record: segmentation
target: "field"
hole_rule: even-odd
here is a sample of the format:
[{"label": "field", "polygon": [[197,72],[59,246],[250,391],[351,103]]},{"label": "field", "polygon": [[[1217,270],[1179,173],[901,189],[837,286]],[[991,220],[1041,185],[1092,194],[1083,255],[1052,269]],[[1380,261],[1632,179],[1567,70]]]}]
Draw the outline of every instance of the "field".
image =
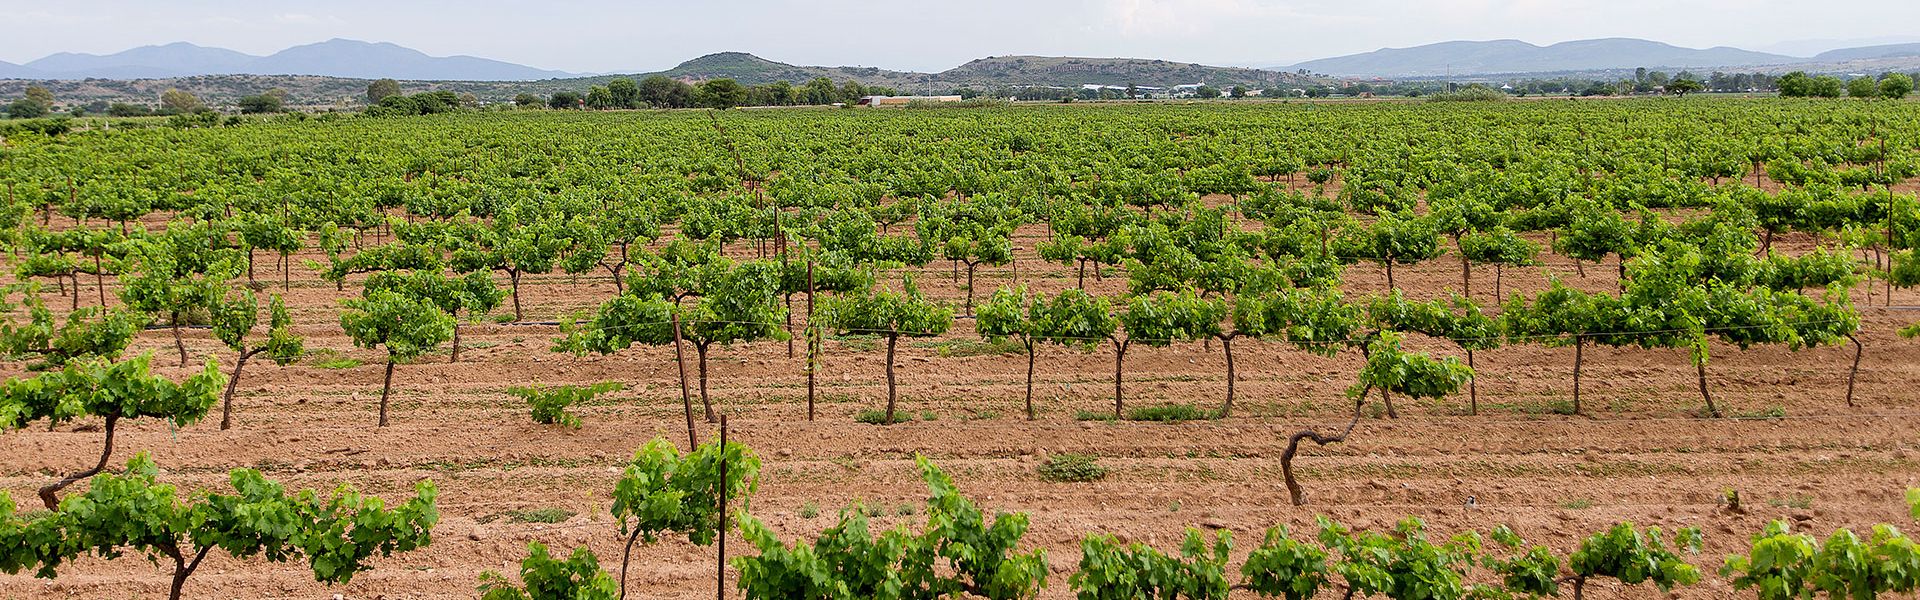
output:
[{"label": "field", "polygon": [[[780,263],[772,205],[801,257],[840,248],[883,289],[904,290],[903,275],[956,316],[946,333],[898,341],[898,411],[912,421],[884,426],[855,421],[888,401],[887,337],[857,325],[823,332],[814,419],[808,419],[807,342],[776,339],[807,327],[806,294],[771,286],[752,340],[711,345],[707,394],[763,465],[748,511],[787,541],[815,538],[845,505],[861,502],[877,530],[928,519],[915,454],[933,459],[983,509],[1027,512],[1032,526],[1020,547],[1045,549],[1051,576],[1041,598],[1069,598],[1083,536],[1104,532],[1173,552],[1189,526],[1234,533],[1236,567],[1273,524],[1312,533],[1316,514],[1376,532],[1417,515],[1440,537],[1504,524],[1563,555],[1616,522],[1702,529],[1701,583],[1674,590],[1677,598],[1751,597],[1716,572],[1774,518],[1814,534],[1910,523],[1902,493],[1920,484],[1919,341],[1895,333],[1919,320],[1920,293],[1896,273],[1913,256],[1920,103],[1701,99],[1445,106],[1432,104],[1056,107],[973,110],[675,112],[449,115],[403,119],[267,120],[207,129],[141,128],[8,137],[0,148],[0,171],[19,229],[159,232],[181,218],[211,223],[279,222],[300,233],[283,275],[274,250],[256,251],[260,295],[280,294],[307,353],[286,367],[255,358],[236,387],[232,429],[219,428],[219,411],[182,428],[156,418],[120,422],[113,464],[149,451],[167,484],[227,491],[227,470],[250,467],[291,488],[353,487],[396,503],[426,478],[438,484],[440,519],[428,548],[378,559],[346,585],[316,584],[306,565],[212,555],[187,587],[189,598],[473,598],[483,570],[517,575],[528,541],[589,549],[616,568],[625,542],[608,512],[612,487],[636,449],[655,437],[686,443],[680,371],[672,344],[642,341],[607,353],[554,351],[623,325],[601,305],[639,288],[699,279],[676,268]],[[1290,503],[1279,460],[1295,430],[1344,426],[1377,331],[1407,330],[1406,351],[1465,362],[1459,338],[1371,315],[1315,353],[1285,332],[1233,338],[1235,410],[1223,418],[1170,423],[1092,418],[1114,412],[1114,341],[1038,345],[1031,421],[1026,417],[1027,351],[1016,341],[983,339],[984,308],[998,289],[1057,295],[1077,287],[1124,310],[1130,301],[1233,304],[1281,289],[1336,291],[1361,312],[1392,289],[1419,303],[1462,293],[1462,257],[1441,216],[1491,219],[1540,253],[1505,266],[1473,261],[1469,299],[1492,315],[1538,310],[1555,286],[1640,307],[1633,329],[1596,317],[1584,328],[1500,330],[1504,343],[1475,351],[1473,385],[1426,395],[1394,383],[1397,419],[1370,401],[1346,442],[1303,446],[1294,462],[1307,503]],[[342,327],[343,299],[361,297],[368,273],[331,268],[398,238],[435,249],[452,271],[473,255],[506,296],[490,314],[461,313],[458,363],[443,344],[392,369],[391,425],[375,427],[388,348],[360,348]],[[1122,373],[1127,408],[1174,404],[1217,410],[1229,388],[1222,342],[1195,323],[1161,322],[1163,338],[1133,330]],[[33,490],[93,463],[100,453],[101,419],[89,417],[0,433],[0,484],[24,509],[38,506]],[[0,574],[0,597],[164,597],[169,563],[93,558],[62,565],[57,580]],[[644,598],[711,598],[716,550],[670,535],[634,550],[633,592]],[[32,271],[33,236],[19,236],[8,264],[45,282],[45,304],[62,319],[73,305],[123,305],[136,271],[93,276],[81,248],[64,276]],[[230,374],[236,353],[197,321],[180,333],[191,367],[176,362],[175,334],[163,318],[134,338],[126,355],[152,353],[154,374],[181,381],[212,357]],[[1083,237],[1162,254],[1085,269],[1056,253],[1073,211],[1105,206],[1142,229]],[[626,388],[573,407],[581,427],[535,424],[510,386],[621,382]],[[1107,472],[1098,482],[1050,482],[1038,469],[1060,454],[1092,455]],[[722,240],[710,256],[623,265],[634,278],[617,289],[607,256],[688,253],[698,239]],[[1785,272],[1789,262],[1806,276],[1753,275],[1737,286],[1689,278],[1652,292],[1671,273]],[[659,227],[614,254],[606,241],[622,216]],[[535,232],[521,246],[551,247],[545,267],[502,239],[478,241],[477,231]],[[1597,598],[1667,597],[1658,588],[1596,581],[1586,591]],[[1421,222],[1432,251],[1376,232],[1399,219]],[[1261,274],[1326,266],[1331,282]],[[1824,281],[1814,258],[1830,253],[1850,266]],[[8,377],[33,377],[34,356],[5,362]],[[1850,333],[1863,347],[1849,404]],[[1693,329],[1655,340],[1650,323],[1685,323]],[[1579,409],[1573,403],[1575,340],[1582,340]],[[725,306],[685,318],[727,325]],[[1490,217],[1455,208],[1462,197],[1488,204]],[[1725,310],[1725,293],[1762,307]],[[733,534],[729,556],[758,553]],[[1629,227],[1593,234],[1610,215]],[[602,255],[583,247],[596,226]],[[1226,332],[1246,324],[1214,314]],[[1722,415],[1704,414],[1706,390]],[[718,434],[701,418],[700,442]]]}]

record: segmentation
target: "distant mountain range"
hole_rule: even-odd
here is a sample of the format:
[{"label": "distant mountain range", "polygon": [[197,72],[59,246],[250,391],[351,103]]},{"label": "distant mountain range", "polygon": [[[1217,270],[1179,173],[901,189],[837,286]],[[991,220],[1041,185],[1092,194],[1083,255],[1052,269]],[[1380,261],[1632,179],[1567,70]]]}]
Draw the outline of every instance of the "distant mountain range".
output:
[{"label": "distant mountain range", "polygon": [[1577,71],[1640,67],[1738,67],[1788,63],[1799,60],[1793,57],[1724,47],[1693,49],[1640,39],[1612,38],[1563,42],[1547,46],[1540,46],[1517,40],[1471,41],[1453,41],[1406,48],[1388,48],[1366,53],[1303,62],[1287,68],[1337,75],[1361,75],[1387,77],[1432,76],[1495,73],[1520,73]]},{"label": "distant mountain range", "polygon": [[135,48],[112,54],[58,53],[20,65],[0,62],[0,78],[65,79],[143,79],[213,75],[303,75],[374,79],[383,77],[430,80],[517,81],[571,77],[577,74],[534,68],[500,61],[468,56],[436,57],[394,44],[337,39],[292,47],[267,56],[256,56],[221,48],[204,47],[184,42]]},{"label": "distant mountain range", "polygon": [[1406,48],[1388,48],[1365,53],[1314,60],[1274,69],[1299,70],[1337,76],[1359,76],[1393,78],[1614,71],[1639,67],[1670,69],[1752,69],[1774,71],[1802,68],[1810,70],[1845,70],[1851,62],[1899,59],[1920,59],[1920,44],[1894,44],[1830,50],[1809,58],[1723,47],[1696,49],[1634,38],[1610,38],[1572,41],[1540,46],[1517,40],[1451,41]]},{"label": "distant mountain range", "polygon": [[1818,54],[1813,59],[1818,62],[1833,62],[1920,57],[1920,43],[1903,43],[1832,50]]}]

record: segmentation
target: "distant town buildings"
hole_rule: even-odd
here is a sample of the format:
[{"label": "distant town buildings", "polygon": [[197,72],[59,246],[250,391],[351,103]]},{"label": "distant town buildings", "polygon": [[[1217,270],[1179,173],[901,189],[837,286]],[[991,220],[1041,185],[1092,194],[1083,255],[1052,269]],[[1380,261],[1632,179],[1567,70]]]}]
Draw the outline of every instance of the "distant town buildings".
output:
[{"label": "distant town buildings", "polygon": [[917,102],[939,103],[950,102],[959,102],[964,99],[959,95],[940,95],[938,96],[866,96],[859,99],[856,105],[877,107],[886,106],[904,106]]}]

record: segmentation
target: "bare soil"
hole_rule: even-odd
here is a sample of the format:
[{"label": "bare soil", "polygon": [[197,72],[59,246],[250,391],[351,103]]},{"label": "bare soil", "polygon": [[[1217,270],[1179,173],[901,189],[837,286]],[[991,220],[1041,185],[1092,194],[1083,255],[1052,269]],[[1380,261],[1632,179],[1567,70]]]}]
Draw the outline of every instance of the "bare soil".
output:
[{"label": "bare soil", "polygon": [[[925,490],[911,468],[916,452],[935,458],[984,508],[1031,513],[1030,545],[1045,548],[1056,573],[1044,598],[1066,598],[1080,536],[1098,530],[1172,549],[1189,526],[1233,531],[1243,556],[1273,524],[1310,532],[1317,513],[1370,529],[1418,515],[1443,535],[1505,523],[1564,554],[1584,536],[1626,519],[1645,525],[1703,527],[1708,549],[1693,560],[1710,573],[1769,519],[1788,518],[1815,532],[1907,521],[1899,495],[1920,482],[1920,404],[1910,383],[1920,379],[1920,344],[1893,335],[1920,313],[1879,307],[1889,299],[1861,287],[1864,355],[1854,409],[1843,401],[1852,348],[1714,348],[1708,383],[1727,414],[1780,417],[1702,419],[1693,370],[1682,351],[1587,349],[1583,416],[1552,414],[1571,394],[1572,350],[1524,346],[1477,353],[1481,413],[1466,417],[1466,397],[1400,407],[1401,419],[1364,418],[1347,444],[1304,449],[1299,462],[1310,505],[1289,506],[1277,463],[1287,434],[1304,427],[1343,424],[1358,355],[1322,359],[1270,343],[1236,343],[1239,400],[1231,420],[1181,424],[1076,422],[1075,412],[1111,410],[1112,349],[1043,348],[1035,387],[1040,419],[1022,418],[1023,355],[979,352],[971,321],[962,319],[947,337],[901,344],[902,409],[922,419],[889,427],[857,424],[851,415],[884,402],[883,352],[869,339],[829,340],[816,421],[806,421],[805,377],[783,341],[715,348],[711,391],[733,434],[766,461],[751,511],[788,538],[814,535],[856,500],[883,511],[875,526],[922,522]],[[392,427],[374,428],[384,353],[353,348],[338,326],[340,291],[296,265],[287,299],[310,349],[362,361],[352,368],[250,364],[240,385],[233,430],[219,431],[216,417],[179,430],[149,422],[124,423],[116,463],[147,450],[182,489],[225,488],[227,469],[257,467],[290,486],[329,489],[348,483],[376,496],[403,497],[423,478],[439,483],[443,516],[431,548],[382,560],[347,586],[315,584],[305,567],[212,557],[187,587],[198,598],[466,598],[487,569],[515,574],[529,540],[564,548],[585,544],[616,569],[622,540],[608,514],[609,493],[624,460],[651,437],[685,442],[672,347],[639,347],[608,356],[577,357],[549,352],[555,326],[484,323],[465,324],[463,362],[449,365],[444,351],[396,369]],[[1129,406],[1182,401],[1212,408],[1224,398],[1225,368],[1218,344],[1178,344],[1168,348],[1134,347],[1125,362]],[[0,434],[0,487],[31,503],[33,488],[91,464],[99,449],[98,423],[80,422],[49,432],[42,426]],[[0,597],[150,598],[165,596],[166,572],[144,561],[84,558],[52,581],[0,575]],[[644,598],[708,598],[714,594],[714,550],[671,539],[636,551],[632,586]],[[629,388],[583,408],[581,430],[534,425],[508,385],[623,381]],[[607,278],[546,275],[522,279],[528,322],[591,308],[614,293]],[[1588,268],[1584,279],[1564,257],[1546,256],[1544,267],[1506,270],[1507,293],[1541,290],[1552,275],[1593,291],[1614,288],[1612,265]],[[1049,293],[1074,285],[1074,271],[1033,257],[1044,228],[1022,230],[1017,281]],[[1112,474],[1097,483],[1047,483],[1034,471],[1044,456],[1064,452],[1095,454]],[[1444,258],[1398,270],[1396,281],[1416,299],[1445,295],[1459,286],[1459,263]],[[135,343],[170,375],[178,375],[169,334],[157,329]],[[957,303],[964,293],[938,262],[918,275],[924,290]],[[1346,271],[1349,297],[1384,291],[1379,267],[1361,263]],[[213,356],[230,369],[234,355],[200,329],[186,338],[195,365]],[[1015,269],[987,267],[976,276],[980,299],[1013,280]],[[576,513],[558,524],[515,522],[515,511],[552,508]],[[1736,597],[1722,580],[1712,577],[1676,598]],[[1593,598],[1664,596],[1655,590],[1600,586]],[[1491,301],[1494,272],[1475,268],[1474,296]],[[1112,295],[1126,283],[1111,273],[1087,286]],[[1793,234],[1776,240],[1778,250],[1807,249],[1813,241]],[[1722,510],[1726,490],[1738,490],[1748,513]],[[1415,347],[1454,356],[1451,343],[1415,339]],[[1920,292],[1895,290],[1893,306],[1920,304]],[[260,280],[279,280],[263,255]],[[727,545],[734,554],[752,551],[736,536]],[[84,277],[83,304],[97,297]],[[701,422],[702,442],[716,433]]]}]

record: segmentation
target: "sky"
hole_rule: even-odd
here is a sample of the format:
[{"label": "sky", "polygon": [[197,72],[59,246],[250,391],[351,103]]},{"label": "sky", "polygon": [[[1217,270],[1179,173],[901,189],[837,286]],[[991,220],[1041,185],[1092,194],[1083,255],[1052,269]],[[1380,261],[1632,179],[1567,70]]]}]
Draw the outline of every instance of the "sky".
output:
[{"label": "sky", "polygon": [[1920,41],[1910,25],[1920,19],[1920,3],[1913,0],[1277,0],[737,0],[623,1],[545,0],[535,2],[410,0],[92,0],[76,3],[0,0],[6,35],[0,35],[0,60],[21,64],[55,52],[112,53],[138,46],[183,41],[260,55],[337,37],[399,44],[437,56],[464,54],[571,72],[653,72],[714,51],[744,51],[789,64],[865,66],[932,72],[986,56],[1019,54],[1149,58],[1239,66],[1281,66],[1316,58],[1459,39],[1518,39],[1538,44],[1602,37],[1638,37],[1692,47],[1725,46],[1806,53],[1863,42]]}]

